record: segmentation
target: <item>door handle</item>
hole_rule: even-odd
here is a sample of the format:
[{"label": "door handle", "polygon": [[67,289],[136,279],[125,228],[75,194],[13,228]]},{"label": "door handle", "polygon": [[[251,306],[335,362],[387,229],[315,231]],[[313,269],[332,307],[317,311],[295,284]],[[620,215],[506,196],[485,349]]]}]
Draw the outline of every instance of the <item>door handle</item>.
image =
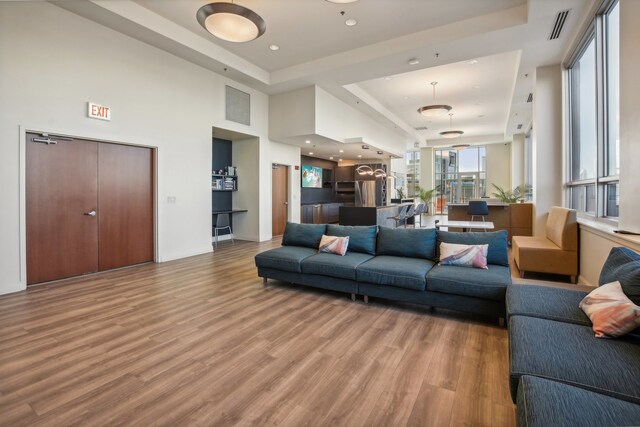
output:
[{"label": "door handle", "polygon": [[93,210],[89,212],[85,212],[84,215],[87,216],[95,217],[97,214],[95,210]]},{"label": "door handle", "polygon": [[285,205],[288,205],[288,202],[284,202]]}]

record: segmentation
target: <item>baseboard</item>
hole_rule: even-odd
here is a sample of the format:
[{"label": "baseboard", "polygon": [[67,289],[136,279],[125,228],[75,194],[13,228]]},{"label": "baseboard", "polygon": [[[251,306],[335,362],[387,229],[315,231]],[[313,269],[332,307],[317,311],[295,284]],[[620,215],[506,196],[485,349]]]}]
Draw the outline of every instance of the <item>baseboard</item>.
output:
[{"label": "baseboard", "polygon": [[208,247],[196,250],[182,252],[170,254],[160,255],[158,262],[166,262],[170,261],[189,257],[213,252],[213,246],[208,246]]}]

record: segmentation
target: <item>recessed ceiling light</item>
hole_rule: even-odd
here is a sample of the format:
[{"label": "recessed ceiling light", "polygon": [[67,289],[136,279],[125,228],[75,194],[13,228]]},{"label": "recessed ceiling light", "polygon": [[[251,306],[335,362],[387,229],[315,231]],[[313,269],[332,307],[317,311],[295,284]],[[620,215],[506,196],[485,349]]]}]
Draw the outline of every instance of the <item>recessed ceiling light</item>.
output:
[{"label": "recessed ceiling light", "polygon": [[352,3],[357,1],[359,0],[324,0],[331,3],[342,4]]},{"label": "recessed ceiling light", "polygon": [[273,44],[272,43],[269,47],[270,50],[275,51],[279,50],[280,49],[279,45]]},{"label": "recessed ceiling light", "polygon": [[345,151],[341,149],[340,148],[339,152],[342,153]]},{"label": "recessed ceiling light", "polygon": [[410,65],[416,65],[420,63],[420,62],[417,58],[413,58],[408,61],[409,66]]},{"label": "recessed ceiling light", "polygon": [[335,158],[332,156],[330,156],[329,159],[332,160]]},{"label": "recessed ceiling light", "polygon": [[343,159],[338,159],[339,161],[343,161]]},{"label": "recessed ceiling light", "polygon": [[386,76],[388,77],[384,77],[384,80],[388,81],[392,80],[392,77]]},{"label": "recessed ceiling light", "polygon": [[467,64],[472,65],[474,65],[478,63],[478,60],[472,59],[474,60],[471,60],[467,61]]},{"label": "recessed ceiling light", "polygon": [[479,85],[475,85],[474,84],[473,89],[480,89],[480,86]]},{"label": "recessed ceiling light", "polygon": [[305,142],[306,144],[310,144],[310,140],[306,140]]},{"label": "recessed ceiling light", "polygon": [[407,100],[411,98],[408,96],[403,96],[403,99]]},{"label": "recessed ceiling light", "polygon": [[353,18],[350,18],[345,21],[345,25],[349,26],[350,27],[355,26],[357,24],[357,20]]},{"label": "recessed ceiling light", "polygon": [[313,152],[309,152],[309,155],[313,155],[314,153]]},{"label": "recessed ceiling light", "polygon": [[361,155],[357,155],[358,158],[361,158],[363,156]]}]

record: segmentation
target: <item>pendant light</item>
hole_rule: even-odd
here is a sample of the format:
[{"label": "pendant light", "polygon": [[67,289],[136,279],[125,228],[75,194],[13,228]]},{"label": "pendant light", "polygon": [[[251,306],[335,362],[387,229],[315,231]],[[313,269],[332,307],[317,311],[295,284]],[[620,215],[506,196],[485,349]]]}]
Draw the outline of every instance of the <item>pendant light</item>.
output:
[{"label": "pendant light", "polygon": [[452,128],[452,119],[453,113],[449,113],[450,121],[450,130],[446,131],[440,132],[440,134],[442,137],[451,139],[460,137],[464,132],[460,130],[451,130]]},{"label": "pendant light", "polygon": [[470,147],[470,144],[454,144],[456,145],[452,145],[451,148],[456,149],[454,150],[460,151],[464,150],[469,147]]},{"label": "pendant light", "polygon": [[266,23],[258,14],[247,8],[237,4],[225,2],[215,2],[202,6],[198,11],[196,17],[201,26],[205,28],[208,32],[217,37],[224,40],[238,43],[251,41],[261,36],[266,30]]},{"label": "pendant light", "polygon": [[421,107],[417,111],[424,116],[430,117],[435,116],[439,116],[445,114],[453,108],[449,105],[435,104],[435,88],[438,82],[433,81],[431,84],[433,88],[433,100],[434,104]]}]

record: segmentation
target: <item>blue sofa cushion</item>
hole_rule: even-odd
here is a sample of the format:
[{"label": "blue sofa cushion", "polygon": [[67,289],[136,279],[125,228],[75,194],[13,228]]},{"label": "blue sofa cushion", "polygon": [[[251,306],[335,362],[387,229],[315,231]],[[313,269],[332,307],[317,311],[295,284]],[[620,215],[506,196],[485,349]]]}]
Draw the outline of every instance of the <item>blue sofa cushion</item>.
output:
[{"label": "blue sofa cushion", "polygon": [[365,282],[380,285],[385,285],[414,290],[425,291],[426,282],[425,278],[429,270],[433,267],[434,263],[428,260],[415,258],[409,258],[381,255],[373,258],[359,265],[356,270],[356,277],[358,282]]},{"label": "blue sofa cushion", "polygon": [[636,305],[640,305],[640,255],[628,248],[622,247],[613,247],[603,267],[599,279],[599,286],[616,281],[620,281],[623,291]]},{"label": "blue sofa cushion", "polygon": [[366,254],[375,255],[376,242],[377,226],[344,226],[329,224],[326,231],[327,235],[342,237],[349,236],[348,252],[357,252]]},{"label": "blue sofa cushion", "polygon": [[411,229],[380,227],[378,238],[376,255],[385,255],[436,260],[436,233],[435,229]]},{"label": "blue sofa cushion", "polygon": [[268,268],[292,272],[301,273],[301,263],[304,259],[317,254],[318,253],[317,249],[292,246],[281,246],[283,247],[273,249],[260,253],[255,256],[255,263],[258,268]]},{"label": "blue sofa cushion", "polygon": [[479,269],[459,266],[437,265],[427,273],[427,290],[445,293],[475,297],[499,301],[504,301],[506,289],[511,283],[510,268],[497,265],[488,265],[488,269]]},{"label": "blue sofa cushion", "polygon": [[528,376],[523,376],[520,381],[517,400],[517,413],[518,425],[524,427],[545,427],[552,426],[563,427],[586,426],[632,426],[640,424],[640,405],[565,384],[536,377]]},{"label": "blue sofa cushion", "polygon": [[354,252],[348,252],[343,256],[327,253],[319,253],[304,259],[301,264],[302,273],[321,275],[345,279],[356,280],[356,267],[362,263],[372,258],[372,255],[365,254]]},{"label": "blue sofa cushion", "polygon": [[282,246],[294,246],[318,249],[322,235],[326,233],[326,224],[300,224],[291,222],[287,222],[282,240]]},{"label": "blue sofa cushion", "polygon": [[515,284],[507,288],[506,299],[507,316],[522,315],[547,319],[587,326],[591,326],[591,322],[584,312],[579,308],[579,304],[588,293],[585,291],[566,289],[549,286]]},{"label": "blue sofa cushion", "polygon": [[[509,267],[508,254],[507,231],[503,230],[494,232],[448,232],[437,230],[438,249],[440,242],[470,245],[478,245],[487,244],[489,245],[487,257],[488,264],[499,265]],[[439,258],[439,250],[438,255]]]},{"label": "blue sofa cushion", "polygon": [[631,335],[613,340],[595,338],[591,327],[524,316],[511,316],[509,324],[510,367],[509,368],[511,393],[515,403],[519,379],[524,375],[536,376],[561,382],[636,403],[640,402],[640,338]]}]

